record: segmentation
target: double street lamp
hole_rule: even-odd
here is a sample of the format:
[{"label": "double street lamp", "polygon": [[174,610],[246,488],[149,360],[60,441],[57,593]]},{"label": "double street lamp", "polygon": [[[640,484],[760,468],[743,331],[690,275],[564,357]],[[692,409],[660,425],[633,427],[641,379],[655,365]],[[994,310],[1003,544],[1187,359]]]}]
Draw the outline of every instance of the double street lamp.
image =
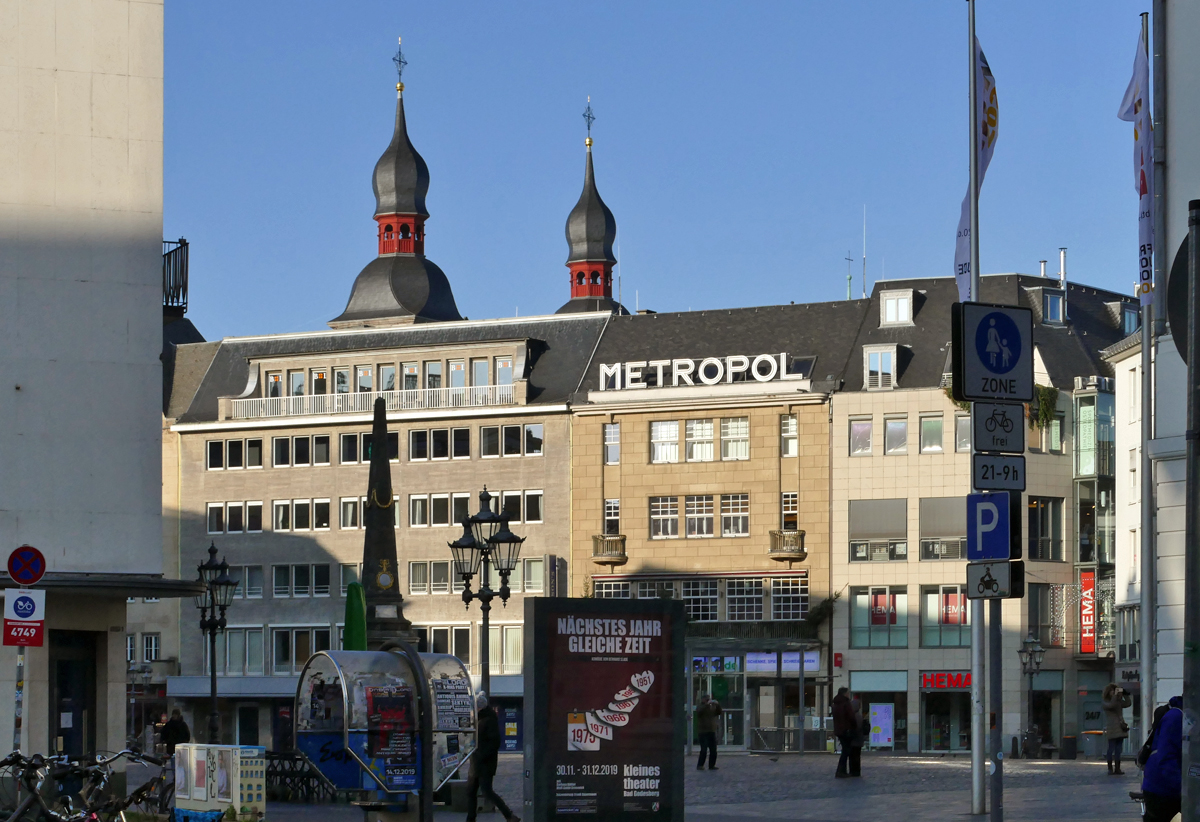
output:
[{"label": "double street lamp", "polygon": [[[479,496],[480,512],[463,520],[464,535],[448,545],[452,552],[455,575],[463,581],[464,587],[462,598],[468,610],[472,600],[480,600],[482,613],[480,649],[481,688],[490,698],[490,620],[491,600],[498,596],[505,605],[510,595],[508,584],[510,574],[516,568],[524,538],[514,534],[508,529],[509,515],[495,513],[491,505],[492,495],[488,493],[485,486]],[[489,568],[493,564],[500,575],[501,585],[499,591],[491,590]],[[471,580],[481,569],[480,588],[475,593],[471,589]]]},{"label": "double street lamp", "polygon": [[1040,669],[1045,652],[1031,630],[1018,651],[1023,673],[1029,677],[1028,729],[1026,733],[1027,756],[1033,756],[1033,740],[1036,729],[1033,720],[1033,679]]},{"label": "double street lamp", "polygon": [[198,565],[199,580],[205,587],[204,593],[194,596],[195,605],[201,611],[200,626],[202,632],[207,633],[209,642],[210,694],[210,713],[208,725],[208,744],[219,744],[219,716],[217,696],[217,633],[225,629],[227,624],[225,613],[232,601],[237,584],[228,574],[229,564],[223,559],[218,563],[216,559],[217,551],[213,542],[208,550],[208,560]]}]

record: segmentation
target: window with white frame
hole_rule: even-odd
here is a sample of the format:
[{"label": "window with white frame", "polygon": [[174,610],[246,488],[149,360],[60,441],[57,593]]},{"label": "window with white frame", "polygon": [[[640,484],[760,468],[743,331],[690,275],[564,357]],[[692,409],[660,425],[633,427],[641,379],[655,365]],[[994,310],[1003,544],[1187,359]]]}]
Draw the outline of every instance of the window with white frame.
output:
[{"label": "window with white frame", "polygon": [[714,536],[714,501],[712,495],[694,495],[685,497],[685,513],[686,533],[688,538],[705,538]]},{"label": "window with white frame", "polygon": [[1140,316],[1137,308],[1130,306],[1124,306],[1122,313],[1122,329],[1125,336],[1131,335],[1139,329],[1140,325]]},{"label": "window with white frame", "polygon": [[943,453],[943,419],[941,415],[928,415],[920,417],[920,450],[922,454]]},{"label": "window with white frame", "polygon": [[798,492],[783,492],[781,495],[781,529],[787,531],[794,531],[798,530]]},{"label": "window with white frame", "polygon": [[436,594],[449,593],[451,588],[451,564],[447,561],[432,561],[430,564],[430,593]]},{"label": "window with white frame", "polygon": [[[238,676],[262,675],[264,671],[263,666],[263,629],[248,627],[246,628],[230,628],[225,631],[225,648],[223,672],[227,675]],[[223,669],[218,664],[218,673]],[[218,659],[223,659],[219,654]]]},{"label": "window with white frame", "polygon": [[808,584],[807,575],[798,577],[776,578],[772,580],[771,589],[772,619],[779,621],[792,621],[804,619],[808,612]]},{"label": "window with white frame", "polygon": [[892,455],[907,454],[907,418],[902,418],[885,419],[884,446],[885,454]]},{"label": "window with white frame", "polygon": [[207,503],[207,532],[210,534],[219,534],[225,532],[225,503]]},{"label": "window with white frame", "polygon": [[426,495],[410,495],[409,502],[410,517],[409,522],[410,527],[424,527],[430,525],[429,516],[429,497]]},{"label": "window with white frame", "polygon": [[780,415],[781,439],[781,457],[788,458],[798,456],[798,430],[797,417],[794,415]]},{"label": "window with white frame", "polygon": [[502,427],[502,456],[507,457],[522,456],[522,425],[507,425]]},{"label": "window with white frame", "polygon": [[232,566],[228,572],[235,583],[234,597],[253,599],[262,597],[264,583],[263,568],[260,564],[250,566]]},{"label": "window with white frame", "polygon": [[595,581],[593,588],[593,595],[597,598],[630,599],[630,582],[626,581]]},{"label": "window with white frame", "polygon": [[450,458],[450,429],[433,429],[429,431],[430,441],[430,458],[436,460],[445,460]]},{"label": "window with white frame", "polygon": [[867,390],[888,390],[895,387],[895,376],[896,346],[864,346],[864,377],[863,384]]},{"label": "window with white frame", "polygon": [[470,495],[467,493],[454,493],[451,498],[451,504],[452,524],[460,524],[470,516],[469,508],[470,504]]},{"label": "window with white frame", "polygon": [[468,459],[470,456],[470,428],[454,428],[452,431],[452,453],[451,455],[453,459]]},{"label": "window with white frame", "polygon": [[1064,321],[1063,300],[1063,293],[1060,291],[1050,291],[1048,290],[1043,292],[1043,322],[1059,324]]},{"label": "window with white frame", "polygon": [[728,621],[761,621],[763,617],[763,583],[761,578],[753,579],[736,578],[726,580],[726,605]]},{"label": "window with white frame", "polygon": [[885,291],[880,294],[880,306],[881,310],[880,321],[880,326],[899,325],[912,325],[912,309],[913,297],[912,290],[905,290],[901,291]]},{"label": "window with white frame", "polygon": [[525,502],[524,523],[539,523],[543,521],[543,491],[525,491]]},{"label": "window with white frame", "polygon": [[351,464],[359,462],[359,453],[358,448],[359,442],[359,438],[357,434],[340,434],[340,462],[343,464]]},{"label": "window with white frame", "polygon": [[956,415],[955,420],[955,450],[958,452],[971,452],[971,420],[969,415]]},{"label": "window with white frame", "polygon": [[907,586],[876,586],[872,587],[855,587],[850,589],[850,623],[851,629],[850,648],[887,647],[908,648],[907,603]]},{"label": "window with white frame", "polygon": [[1129,449],[1129,477],[1130,499],[1131,504],[1137,502],[1139,494],[1138,473],[1139,461],[1137,448]]},{"label": "window with white frame", "polygon": [[849,424],[850,455],[855,456],[870,456],[872,452],[872,440],[873,426],[871,417],[866,419],[850,419]]},{"label": "window with white frame", "polygon": [[235,470],[242,469],[245,464],[245,445],[243,440],[238,439],[236,440],[230,440],[225,443],[226,451],[226,465],[231,470]]},{"label": "window with white frame", "polygon": [[652,421],[650,425],[651,429],[651,463],[678,463],[678,455],[679,423],[673,419],[663,421]]},{"label": "window with white frame", "polygon": [[303,530],[310,530],[312,522],[311,513],[311,501],[307,500],[293,500],[292,526],[292,530],[298,531]]},{"label": "window with white frame", "polygon": [[749,494],[730,494],[721,496],[721,536],[726,537],[749,537]]},{"label": "window with white frame", "polygon": [[501,501],[501,514],[508,516],[510,522],[520,522],[522,513],[521,506],[522,492],[518,491],[502,491],[500,495]]},{"label": "window with white frame", "polygon": [[497,426],[484,426],[480,428],[480,456],[483,458],[494,458],[500,456],[500,428]]},{"label": "window with white frame", "polygon": [[604,455],[605,464],[619,464],[620,458],[620,423],[605,423],[603,427]]},{"label": "window with white frame", "polygon": [[425,430],[409,430],[409,461],[423,461],[429,459],[429,432]]},{"label": "window with white frame", "polygon": [[543,451],[544,437],[544,425],[539,423],[527,424],[524,427],[524,452],[526,456],[538,455],[542,455]]},{"label": "window with white frame", "polygon": [[361,583],[360,565],[356,564],[340,564],[340,591],[342,596],[346,596],[350,585],[354,583]]},{"label": "window with white frame", "polygon": [[349,368],[338,368],[334,370],[334,389],[336,394],[347,394],[351,392],[351,373]]},{"label": "window with white frame", "polygon": [[292,464],[295,466],[307,466],[311,464],[311,437],[307,436],[298,436],[293,438],[293,457]]},{"label": "window with white frame", "polygon": [[313,500],[313,530],[330,530],[330,500],[326,499]]},{"label": "window with white frame", "polygon": [[206,443],[207,456],[207,460],[206,464],[207,470],[220,470],[224,468],[225,443],[221,440],[211,441]]},{"label": "window with white frame", "polygon": [[678,497],[653,497],[649,499],[650,511],[651,539],[677,538],[679,520]]},{"label": "window with white frame", "polygon": [[685,457],[687,462],[708,462],[714,460],[714,428],[712,419],[694,419],[685,421]]},{"label": "window with white frame", "polygon": [[620,499],[606,499],[604,511],[604,534],[611,536],[620,535]]},{"label": "window with white frame", "polygon": [[525,591],[529,593],[542,593],[545,589],[544,566],[544,561],[540,558],[535,559],[526,559],[522,561],[523,564]]},{"label": "window with white frame", "polygon": [[430,523],[434,526],[447,526],[451,524],[450,519],[450,498],[448,494],[434,494],[430,496]]},{"label": "window with white frame", "polygon": [[675,598],[675,582],[668,580],[656,580],[652,581],[639,581],[637,590],[639,599],[671,599]]},{"label": "window with white frame", "polygon": [[970,643],[970,630],[965,586],[954,585],[923,586],[921,590],[922,601],[921,612],[921,646],[926,647],[968,647]]},{"label": "window with white frame", "polygon": [[226,529],[228,533],[241,533],[246,530],[245,513],[245,504],[241,502],[228,503],[226,507]]},{"label": "window with white frame", "polygon": [[126,660],[128,664],[136,661],[136,634],[126,634]]},{"label": "window with white frame", "polygon": [[424,561],[409,562],[409,594],[430,594],[429,563]]},{"label": "window with white frame", "polygon": [[274,674],[299,674],[312,653],[330,650],[331,631],[327,626],[319,627],[287,628],[273,628],[272,633],[272,655],[273,661],[272,670]]},{"label": "window with white frame", "polygon": [[260,438],[254,438],[245,440],[246,446],[245,450],[246,456],[246,467],[250,469],[259,468],[263,468],[263,440]]},{"label": "window with white frame", "polygon": [[721,460],[749,460],[749,417],[738,417],[721,419]]},{"label": "window with white frame", "polygon": [[490,673],[494,675],[513,674],[518,674],[522,672],[523,655],[523,627],[518,625],[508,625],[490,627],[489,646],[489,663]]},{"label": "window with white frame", "polygon": [[284,390],[283,374],[280,372],[268,372],[266,376],[265,396],[269,398],[277,398],[283,396]]},{"label": "window with white frame", "polygon": [[286,467],[291,465],[291,438],[287,437],[275,437],[273,440],[273,467]]},{"label": "window with white frame", "polygon": [[349,498],[341,498],[340,503],[340,515],[339,524],[341,529],[356,529],[360,527],[359,506],[359,497],[351,497]]},{"label": "window with white frame", "polygon": [[715,622],[718,618],[718,584],[716,579],[692,579],[682,581],[681,590],[681,598],[684,604],[686,614],[689,621],[700,622]]}]

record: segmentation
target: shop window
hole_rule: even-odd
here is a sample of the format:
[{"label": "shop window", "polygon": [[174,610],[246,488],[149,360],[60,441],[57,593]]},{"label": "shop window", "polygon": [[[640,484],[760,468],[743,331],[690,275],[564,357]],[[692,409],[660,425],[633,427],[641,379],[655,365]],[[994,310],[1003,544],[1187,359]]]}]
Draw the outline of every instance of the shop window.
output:
[{"label": "shop window", "polygon": [[1063,438],[1062,433],[1065,423],[1065,414],[1058,413],[1052,419],[1046,432],[1046,448],[1050,453],[1063,454]]},{"label": "shop window", "polygon": [[773,578],[771,585],[772,619],[778,621],[791,621],[804,619],[808,612],[808,581],[806,576],[788,578]]},{"label": "shop window", "polygon": [[701,496],[685,496],[685,511],[686,533],[688,538],[705,538],[714,536],[714,504],[712,495],[705,495]]},{"label": "shop window", "polygon": [[872,419],[851,419],[850,424],[850,455],[855,456],[869,456],[872,452]]},{"label": "shop window", "polygon": [[604,453],[605,464],[619,464],[620,458],[620,423],[608,423],[603,425]]},{"label": "shop window", "polygon": [[1059,498],[1029,496],[1027,505],[1028,511],[1028,556],[1030,560],[1063,561],[1062,520],[1063,499]]},{"label": "shop window", "polygon": [[749,537],[749,494],[721,495],[721,537]]},{"label": "shop window", "polygon": [[597,598],[626,599],[630,599],[630,582],[626,581],[595,581],[593,589],[593,595]]},{"label": "shop window", "polygon": [[726,580],[726,600],[727,620],[732,621],[761,621],[763,617],[763,585],[761,579],[744,579],[738,578]]},{"label": "shop window", "polygon": [[725,418],[721,420],[721,438],[722,460],[749,460],[749,417],[739,417],[737,418]]},{"label": "shop window", "polygon": [[943,422],[942,415],[920,417],[920,449],[922,454],[937,453],[943,453]]},{"label": "shop window", "polygon": [[798,530],[798,492],[784,492],[781,496],[781,529],[787,531],[793,531]]},{"label": "shop window", "polygon": [[967,647],[971,644],[966,591],[964,586],[956,585],[942,585],[922,587],[921,628],[921,646],[926,647]]},{"label": "shop window", "polygon": [[678,421],[671,420],[667,421],[651,421],[651,463],[678,463],[678,448],[679,430]]},{"label": "shop window", "polygon": [[781,457],[786,458],[794,457],[798,456],[798,430],[797,419],[795,415],[783,415],[780,417],[781,437]]},{"label": "shop window", "polygon": [[907,453],[907,418],[902,418],[885,420],[885,438],[884,449],[886,455],[901,455]]},{"label": "shop window", "polygon": [[686,420],[685,425],[685,459],[689,462],[709,462],[714,460],[714,445],[713,438],[714,432],[713,421],[709,419],[700,419],[698,420]]},{"label": "shop window", "polygon": [[620,535],[620,499],[606,499],[604,513],[604,534],[611,536]]},{"label": "shop window", "polygon": [[650,509],[651,539],[665,539],[678,537],[678,522],[679,514],[677,497],[651,497],[649,501]]},{"label": "shop window", "polygon": [[907,622],[907,588],[903,586],[880,587],[851,588],[850,616],[851,628],[850,644],[852,648],[887,647],[908,647]]},{"label": "shop window", "polygon": [[713,579],[701,579],[697,580],[683,580],[682,585],[682,598],[685,608],[685,612],[689,621],[700,622],[715,622],[718,618],[718,582]]}]

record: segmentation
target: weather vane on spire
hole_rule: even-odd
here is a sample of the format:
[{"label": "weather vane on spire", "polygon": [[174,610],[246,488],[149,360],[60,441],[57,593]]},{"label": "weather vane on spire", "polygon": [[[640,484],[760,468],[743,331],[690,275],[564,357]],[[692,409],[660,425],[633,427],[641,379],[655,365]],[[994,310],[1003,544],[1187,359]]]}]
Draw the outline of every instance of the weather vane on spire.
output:
[{"label": "weather vane on spire", "polygon": [[404,58],[401,46],[402,38],[398,38],[398,47],[396,55],[391,59],[396,66],[398,75],[397,90],[402,92],[404,87],[402,80],[402,74],[407,62]]},{"label": "weather vane on spire", "polygon": [[592,139],[590,135],[591,126],[595,119],[590,103],[590,95],[588,95],[588,104],[582,116],[586,122],[587,132],[587,137],[585,143],[589,148],[592,144]]}]

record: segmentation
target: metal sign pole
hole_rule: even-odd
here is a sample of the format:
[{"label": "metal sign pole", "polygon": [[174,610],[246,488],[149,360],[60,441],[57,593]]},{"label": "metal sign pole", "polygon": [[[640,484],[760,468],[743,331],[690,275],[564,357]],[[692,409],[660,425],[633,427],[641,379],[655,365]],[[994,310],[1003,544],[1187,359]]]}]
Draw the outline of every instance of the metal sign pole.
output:
[{"label": "metal sign pole", "polygon": [[[1200,579],[1200,496],[1200,398],[1198,384],[1200,377],[1200,250],[1200,200],[1191,200],[1189,204],[1188,227],[1189,249],[1188,253],[1187,388],[1185,551],[1185,591],[1195,591]],[[1193,727],[1200,708],[1200,693],[1196,690],[1200,684],[1200,597],[1185,596],[1184,617],[1183,707],[1186,726]],[[1197,822],[1200,818],[1200,733],[1184,733],[1183,748],[1182,819],[1186,822]]]},{"label": "metal sign pole", "polygon": [[1002,732],[1003,705],[1002,650],[1002,599],[993,599],[990,604],[989,625],[989,675],[990,709],[993,718],[990,739],[994,765],[991,781],[991,822],[1003,822],[1003,755]]},{"label": "metal sign pole", "polygon": [[13,751],[18,751],[21,747],[23,708],[23,698],[25,667],[25,645],[17,647],[17,661],[15,691],[15,711],[14,718]]}]

